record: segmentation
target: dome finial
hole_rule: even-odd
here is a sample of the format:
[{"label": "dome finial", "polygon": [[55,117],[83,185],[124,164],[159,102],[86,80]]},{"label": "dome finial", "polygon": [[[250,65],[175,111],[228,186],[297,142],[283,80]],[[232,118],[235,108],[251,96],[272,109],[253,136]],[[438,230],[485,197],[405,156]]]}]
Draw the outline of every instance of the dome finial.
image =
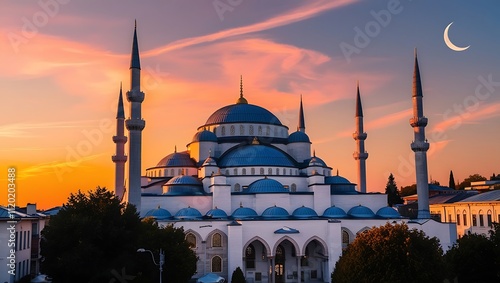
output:
[{"label": "dome finial", "polygon": [[237,104],[248,104],[248,102],[243,96],[243,86],[242,75],[240,75],[240,96],[237,101]]},{"label": "dome finial", "polygon": [[337,168],[336,175],[339,176],[339,170]]},{"label": "dome finial", "polygon": [[260,144],[258,138],[256,137],[255,136],[252,142],[253,145],[257,145]]},{"label": "dome finial", "polygon": [[177,146],[175,144],[174,149],[174,153],[177,153]]},{"label": "dome finial", "polygon": [[242,205],[242,203],[241,200],[239,206],[240,204],[240,208],[244,207]]}]

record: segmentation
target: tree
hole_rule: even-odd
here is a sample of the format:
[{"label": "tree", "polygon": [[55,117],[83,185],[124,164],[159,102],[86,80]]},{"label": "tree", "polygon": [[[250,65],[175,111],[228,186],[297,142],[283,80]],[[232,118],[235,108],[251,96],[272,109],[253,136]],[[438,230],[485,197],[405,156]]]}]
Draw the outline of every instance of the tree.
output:
[{"label": "tree", "polygon": [[454,189],[456,188],[456,184],[454,178],[452,170],[450,170],[449,183],[448,187]]},{"label": "tree", "polygon": [[463,190],[471,185],[471,182],[482,181],[488,180],[483,176],[478,174],[474,174],[472,175],[471,175],[459,184],[458,187],[459,190]]},{"label": "tree", "polygon": [[112,271],[125,269],[128,273],[133,271],[133,260],[136,255],[137,246],[136,245],[141,223],[134,206],[124,204],[112,193],[103,188],[98,188],[94,191],[90,191],[87,195],[80,191],[76,194],[71,194],[66,203],[57,215],[51,217],[50,221],[41,232],[41,254],[44,259],[41,266],[43,272],[53,277],[54,282],[107,282],[113,278]]},{"label": "tree", "polygon": [[417,188],[416,184],[411,184],[413,185],[402,187],[401,188],[401,196],[406,196],[413,195],[417,193]]},{"label": "tree", "polygon": [[391,173],[388,178],[388,181],[386,186],[385,193],[387,194],[387,198],[388,206],[392,206],[391,207],[395,204],[401,204],[404,202],[399,193],[393,174]]},{"label": "tree", "polygon": [[243,273],[240,267],[238,267],[233,271],[231,279],[231,283],[245,283],[246,281]]},{"label": "tree", "polygon": [[445,279],[443,253],[437,238],[430,238],[420,230],[414,229],[410,230],[406,224],[400,224],[392,225],[388,223],[384,226],[370,229],[366,232],[359,234],[353,243],[349,245],[337,262],[331,277],[332,282],[340,283],[347,282],[441,282]]},{"label": "tree", "polygon": [[449,267],[451,278],[456,278],[460,282],[500,282],[499,270],[499,266],[496,261],[495,248],[494,242],[489,239],[485,236],[481,234],[465,234],[462,238],[458,239],[456,244],[445,254],[445,259]]}]

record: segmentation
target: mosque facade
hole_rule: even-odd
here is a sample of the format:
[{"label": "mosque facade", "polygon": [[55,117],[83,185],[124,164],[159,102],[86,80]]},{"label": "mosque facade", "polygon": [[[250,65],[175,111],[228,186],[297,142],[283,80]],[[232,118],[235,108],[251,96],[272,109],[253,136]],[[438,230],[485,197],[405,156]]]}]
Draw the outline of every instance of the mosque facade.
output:
[{"label": "mosque facade", "polygon": [[[337,173],[311,149],[311,141],[307,134],[303,104],[300,98],[297,129],[292,131],[267,109],[250,103],[244,95],[242,82],[234,103],[221,107],[196,129],[185,150],[177,150],[159,159],[159,163],[145,168],[146,176],[138,175],[141,170],[141,132],[146,126],[141,117],[141,103],[148,96],[140,91],[140,61],[136,32],[134,31],[131,65],[131,90],[127,92],[132,117],[125,121],[122,93],[120,89],[117,120],[116,153],[113,157],[116,167],[116,194],[124,200],[137,206],[141,217],[153,217],[161,225],[172,225],[184,228],[187,240],[199,258],[195,279],[209,273],[215,273],[229,280],[233,271],[238,267],[242,269],[248,282],[328,282],[336,262],[344,250],[359,234],[375,226],[405,222],[412,228],[423,230],[428,236],[439,238],[445,250],[456,241],[455,224],[435,222],[422,213],[419,220],[403,219],[396,210],[387,206],[387,195],[366,192],[366,153],[364,143],[367,136],[363,129],[363,111],[358,87],[354,112],[356,127],[353,136],[357,146],[353,156],[358,166],[358,186]],[[425,127],[423,113],[417,108],[421,106],[421,88],[417,88],[416,99],[414,94],[416,114],[411,127]],[[129,163],[129,187],[124,189],[125,165]],[[125,146],[128,142],[130,156],[125,156]],[[129,132],[129,140],[125,137],[124,122]],[[422,160],[422,151],[412,145],[419,155]],[[420,85],[417,60],[415,56],[416,69]],[[418,209],[428,212],[428,205]],[[420,134],[415,142],[426,137]],[[138,186],[137,177],[142,181]],[[417,172],[425,171],[421,167]]]}]

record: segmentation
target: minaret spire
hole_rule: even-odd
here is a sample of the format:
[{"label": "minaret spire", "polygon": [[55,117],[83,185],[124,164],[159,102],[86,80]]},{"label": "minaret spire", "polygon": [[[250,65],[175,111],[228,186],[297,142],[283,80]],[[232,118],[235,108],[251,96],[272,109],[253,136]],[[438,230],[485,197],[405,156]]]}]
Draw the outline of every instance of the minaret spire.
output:
[{"label": "minaret spire", "polygon": [[116,145],[116,154],[112,156],[112,160],[115,164],[115,194],[118,198],[123,199],[125,187],[124,183],[125,179],[125,164],[127,160],[127,155],[126,157],[124,148],[127,138],[124,134],[124,118],[125,120],[124,112],[122,92],[122,86],[120,82],[120,89],[117,110],[117,114],[116,118],[117,122],[116,127],[116,134],[113,138],[113,141]]},{"label": "minaret spire", "polygon": [[414,130],[414,140],[411,144],[411,148],[415,155],[415,163],[418,203],[418,213],[417,217],[421,219],[426,219],[430,218],[429,201],[428,175],[427,162],[427,157],[426,153],[429,148],[429,144],[425,137],[425,128],[428,122],[427,118],[423,116],[423,95],[416,49],[415,48],[415,53],[413,81],[413,92],[412,96],[413,110],[413,118],[410,119],[410,124]]},{"label": "minaret spire", "polygon": [[129,132],[129,158],[129,187],[126,193],[126,201],[136,206],[137,212],[141,212],[141,155],[142,141],[142,131],[145,126],[145,122],[141,116],[141,105],[146,95],[141,91],[140,86],[141,71],[140,66],[139,51],[137,37],[137,26],[135,25],[134,30],[133,41],[130,70],[131,78],[131,85],[130,89],[127,93],[127,99],[130,103],[130,118],[126,122],[126,126]]},{"label": "minaret spire", "polygon": [[364,142],[367,137],[367,133],[364,132],[363,121],[363,116],[362,107],[359,88],[359,80],[357,83],[357,88],[355,116],[356,130],[353,134],[353,137],[356,142],[356,151],[352,154],[357,163],[358,170],[358,188],[360,192],[366,193],[366,159],[368,158],[368,154],[365,150]]},{"label": "minaret spire", "polygon": [[237,101],[236,103],[239,104],[248,104],[248,102],[243,96],[243,86],[242,75],[240,75],[240,96]]},{"label": "minaret spire", "polygon": [[298,131],[303,132],[305,132],[305,124],[304,113],[303,108],[302,95],[300,95],[300,103],[299,114],[299,118]]}]

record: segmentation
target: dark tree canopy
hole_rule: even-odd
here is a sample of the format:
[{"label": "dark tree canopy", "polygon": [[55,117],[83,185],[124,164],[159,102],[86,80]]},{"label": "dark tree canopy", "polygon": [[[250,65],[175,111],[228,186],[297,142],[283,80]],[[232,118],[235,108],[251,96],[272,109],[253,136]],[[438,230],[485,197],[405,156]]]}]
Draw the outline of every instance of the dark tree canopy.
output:
[{"label": "dark tree canopy", "polygon": [[240,267],[238,267],[233,271],[231,279],[230,283],[245,283],[246,281],[243,272]]},{"label": "dark tree canopy", "polygon": [[406,224],[400,224],[392,225],[388,223],[384,226],[371,229],[364,233],[359,234],[353,243],[349,245],[336,264],[332,277],[332,282],[339,283],[350,282],[443,282],[445,276],[444,269],[443,252],[437,238],[428,238],[423,231],[414,229],[410,230]]},{"label": "dark tree canopy", "polygon": [[453,172],[454,171],[450,170],[449,182],[448,187],[454,189],[456,189],[456,184],[454,179]]},{"label": "dark tree canopy", "polygon": [[401,196],[406,196],[413,195],[417,193],[417,188],[416,184],[411,184],[413,185],[402,187],[401,190]]},{"label": "dark tree canopy", "polygon": [[388,206],[392,206],[391,207],[395,204],[401,204],[404,202],[399,193],[393,174],[391,173],[388,178],[388,181],[385,190],[386,195],[387,193],[387,198]]},{"label": "dark tree canopy", "polygon": [[471,175],[463,181],[458,185],[458,189],[463,190],[471,185],[471,182],[482,181],[484,181],[488,179],[483,176],[478,174],[474,174],[472,175]]}]

